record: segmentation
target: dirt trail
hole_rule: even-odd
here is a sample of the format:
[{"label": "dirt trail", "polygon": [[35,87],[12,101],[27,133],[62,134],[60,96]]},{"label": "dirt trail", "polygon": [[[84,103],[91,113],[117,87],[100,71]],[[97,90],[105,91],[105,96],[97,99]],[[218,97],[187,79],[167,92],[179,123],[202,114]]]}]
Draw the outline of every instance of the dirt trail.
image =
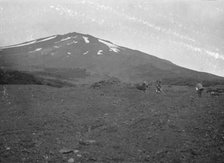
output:
[{"label": "dirt trail", "polygon": [[7,97],[1,93],[0,110],[0,162],[28,162],[52,162],[56,163],[72,161],[77,162],[166,162],[174,163],[181,162],[223,162],[224,158],[224,96],[214,97],[205,94],[199,99],[194,92],[194,88],[173,86],[164,88],[166,95],[156,93],[152,90],[144,93],[132,87],[127,86],[105,87],[95,89],[88,86],[79,86],[71,88],[54,88],[46,86],[25,85],[6,85]]}]

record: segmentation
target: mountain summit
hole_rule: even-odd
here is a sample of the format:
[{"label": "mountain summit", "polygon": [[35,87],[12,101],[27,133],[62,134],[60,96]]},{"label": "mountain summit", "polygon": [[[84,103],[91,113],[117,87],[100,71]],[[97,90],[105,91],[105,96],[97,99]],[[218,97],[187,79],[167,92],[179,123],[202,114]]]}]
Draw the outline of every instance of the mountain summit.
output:
[{"label": "mountain summit", "polygon": [[0,51],[0,64],[2,73],[6,73],[16,71],[16,73],[23,73],[31,75],[34,77],[52,80],[61,80],[74,83],[90,83],[112,77],[116,77],[122,81],[129,82],[137,82],[145,80],[151,81],[161,79],[164,83],[177,84],[193,84],[198,81],[203,81],[212,82],[223,81],[223,78],[211,74],[199,72],[184,68],[176,65],[170,62],[142,52],[119,46],[109,41],[94,37],[90,35],[82,34],[73,32],[63,35],[56,35],[31,41],[1,48]]}]

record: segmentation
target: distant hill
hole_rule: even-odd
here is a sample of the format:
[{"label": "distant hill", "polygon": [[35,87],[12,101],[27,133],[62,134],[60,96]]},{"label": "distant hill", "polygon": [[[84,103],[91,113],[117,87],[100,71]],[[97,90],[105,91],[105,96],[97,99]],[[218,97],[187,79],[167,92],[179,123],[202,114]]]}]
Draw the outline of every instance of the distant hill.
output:
[{"label": "distant hill", "polygon": [[199,72],[184,68],[176,65],[170,62],[142,52],[119,46],[111,42],[88,35],[73,32],[63,35],[56,35],[6,47],[0,48],[0,66],[2,72],[4,68],[4,73],[9,73],[5,71],[8,70],[15,72],[18,79],[18,73],[21,72],[20,75],[26,74],[29,80],[33,80],[32,78],[38,79],[55,80],[74,84],[83,83],[92,83],[96,81],[107,79],[111,77],[115,77],[125,82],[140,82],[145,80],[152,81],[160,79],[164,84],[187,85],[193,85],[197,82],[202,81],[205,85],[218,84],[224,84],[224,78],[207,73]]}]

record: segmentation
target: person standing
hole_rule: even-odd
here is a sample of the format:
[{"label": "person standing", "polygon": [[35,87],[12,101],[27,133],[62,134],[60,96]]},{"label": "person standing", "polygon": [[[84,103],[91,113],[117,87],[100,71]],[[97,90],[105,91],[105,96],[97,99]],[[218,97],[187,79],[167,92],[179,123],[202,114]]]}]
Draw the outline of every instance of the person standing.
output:
[{"label": "person standing", "polygon": [[202,93],[204,89],[203,85],[201,83],[197,83],[195,88],[197,92],[199,98],[200,97],[202,96]]},{"label": "person standing", "polygon": [[161,88],[161,82],[162,81],[158,80],[156,82],[156,92],[159,93],[162,91]]}]

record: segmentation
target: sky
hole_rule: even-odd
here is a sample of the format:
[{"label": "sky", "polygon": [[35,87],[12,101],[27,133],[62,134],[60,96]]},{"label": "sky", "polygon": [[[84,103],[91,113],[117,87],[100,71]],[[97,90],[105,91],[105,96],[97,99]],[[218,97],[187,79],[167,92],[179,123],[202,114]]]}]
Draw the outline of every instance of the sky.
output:
[{"label": "sky", "polygon": [[224,77],[224,1],[222,0],[0,0],[0,46],[5,46],[19,43],[57,34],[65,34],[71,32],[76,32],[93,35],[93,36],[108,40],[118,45],[139,50],[158,57],[169,60],[178,65],[195,70],[212,73]]}]

